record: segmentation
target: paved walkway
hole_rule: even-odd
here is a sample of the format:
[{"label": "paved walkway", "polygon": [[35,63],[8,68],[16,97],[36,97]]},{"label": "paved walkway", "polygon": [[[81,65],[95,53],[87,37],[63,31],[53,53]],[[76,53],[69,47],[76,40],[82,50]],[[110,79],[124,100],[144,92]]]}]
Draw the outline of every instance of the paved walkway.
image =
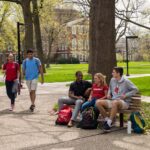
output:
[{"label": "paved walkway", "polygon": [[74,127],[72,128],[68,128],[64,126],[55,126],[56,116],[49,116],[48,110],[52,109],[53,104],[56,103],[58,98],[63,95],[66,95],[68,88],[65,83],[52,83],[50,84],[39,85],[37,93],[36,109],[35,113],[30,113],[28,110],[30,104],[29,99],[28,92],[27,88],[23,89],[20,96],[18,96],[16,103],[16,109],[13,113],[8,111],[9,101],[5,93],[5,88],[3,87],[0,88],[0,133],[0,150],[92,150],[99,150],[97,149],[106,150],[119,150],[123,149],[134,150],[150,150],[150,145],[149,138],[150,140],[150,135],[135,135],[137,134],[128,135],[125,130],[110,133],[110,134],[101,135],[99,130],[82,130]]}]

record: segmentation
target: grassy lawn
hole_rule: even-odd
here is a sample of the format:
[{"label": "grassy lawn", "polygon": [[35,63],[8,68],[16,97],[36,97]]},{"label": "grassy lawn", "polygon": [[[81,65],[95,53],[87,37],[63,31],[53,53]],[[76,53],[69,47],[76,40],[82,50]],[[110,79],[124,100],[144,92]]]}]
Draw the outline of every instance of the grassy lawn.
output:
[{"label": "grassy lawn", "polygon": [[[47,69],[47,73],[45,75],[45,81],[48,82],[59,82],[70,81],[74,80],[74,76],[75,72],[79,70],[83,71],[84,75],[84,79],[87,80],[87,79],[91,79],[90,74],[89,76],[87,72],[88,68],[88,64],[57,64],[52,64],[50,69]],[[150,62],[130,62],[129,65],[129,74],[150,74]],[[126,75],[126,63],[118,63],[118,66],[120,66],[124,67],[124,72]]]},{"label": "grassy lawn", "polygon": [[75,75],[74,77],[76,71],[80,70],[82,71],[84,75],[84,79],[86,80],[91,78],[89,74],[88,76],[87,69],[88,71],[88,65],[86,64],[65,64],[61,65],[57,64],[56,65],[52,64],[50,69],[47,69],[47,73],[45,75],[45,81],[48,82],[57,82],[72,81],[75,79]]},{"label": "grassy lawn", "polygon": [[142,102],[142,114],[144,119],[146,123],[146,129],[150,129],[150,103]]},{"label": "grassy lawn", "polygon": [[[45,75],[45,82],[59,82],[72,81],[76,78],[75,77],[74,75],[76,71],[80,70],[82,71],[84,75],[84,79],[87,80],[91,79],[91,77],[87,72],[88,68],[88,64],[53,64],[52,63],[51,68],[47,69],[47,71]],[[150,74],[150,62],[129,62],[129,74]],[[142,78],[137,78],[131,79],[137,86],[142,94],[143,95],[150,96],[150,87],[149,85],[150,81],[150,77],[140,77]],[[124,72],[126,75],[126,63],[120,62],[122,63],[118,63],[118,66],[120,66],[124,67]],[[0,86],[4,85],[2,84],[4,83],[0,83]]]},{"label": "grassy lawn", "polygon": [[[87,72],[88,68],[88,64],[53,64],[52,63],[51,68],[47,69],[47,73],[45,75],[45,82],[57,82],[72,81],[75,79],[74,75],[77,70],[81,70],[82,71],[84,75],[84,79],[87,80],[87,79],[91,79],[91,77]],[[129,65],[129,73],[132,74],[150,74],[150,62],[130,62]],[[150,96],[150,87],[149,85],[150,81],[150,77],[142,77],[138,78],[130,79],[136,84],[142,94],[142,95],[149,96]],[[120,66],[124,67],[125,75],[126,73],[126,63],[118,63],[118,66]]]},{"label": "grassy lawn", "polygon": [[142,95],[149,96],[150,96],[150,76],[148,77],[144,77],[134,78],[130,79],[139,89]]},{"label": "grassy lawn", "polygon": [[[129,74],[150,74],[150,62],[129,62]],[[119,63],[116,65],[123,67],[124,67],[124,72],[126,75],[126,63]]]}]

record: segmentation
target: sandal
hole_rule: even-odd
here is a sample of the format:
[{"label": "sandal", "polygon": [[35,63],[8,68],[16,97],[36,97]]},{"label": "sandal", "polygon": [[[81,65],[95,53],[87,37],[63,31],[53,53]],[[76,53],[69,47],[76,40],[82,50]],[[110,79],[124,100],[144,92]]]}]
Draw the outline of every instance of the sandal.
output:
[{"label": "sandal", "polygon": [[67,126],[69,127],[73,127],[74,125],[74,121],[72,120],[70,120]]}]

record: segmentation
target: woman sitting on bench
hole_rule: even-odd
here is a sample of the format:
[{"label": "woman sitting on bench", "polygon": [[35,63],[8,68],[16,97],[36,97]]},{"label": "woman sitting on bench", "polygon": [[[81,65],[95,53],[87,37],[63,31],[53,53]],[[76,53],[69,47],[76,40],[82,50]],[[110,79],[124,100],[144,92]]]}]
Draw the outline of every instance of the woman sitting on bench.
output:
[{"label": "woman sitting on bench", "polygon": [[[123,76],[123,68],[121,67],[114,67],[113,70],[112,75],[113,77],[110,82],[107,98],[107,100],[97,100],[96,105],[99,110],[101,114],[104,118],[105,122],[104,123],[104,130],[110,130],[112,125],[113,120],[116,116],[117,113],[119,109],[127,109],[129,108],[129,104],[131,100],[131,97],[136,94],[138,90],[136,86],[129,80]],[[110,113],[110,117],[107,117],[107,114],[105,109],[109,109],[107,108],[111,109]]]}]

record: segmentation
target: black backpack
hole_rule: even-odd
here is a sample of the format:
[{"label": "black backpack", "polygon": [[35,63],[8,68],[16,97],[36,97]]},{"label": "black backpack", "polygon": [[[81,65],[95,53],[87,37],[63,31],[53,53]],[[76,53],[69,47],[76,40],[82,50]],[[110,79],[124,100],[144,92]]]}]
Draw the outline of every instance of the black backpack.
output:
[{"label": "black backpack", "polygon": [[94,108],[95,107],[89,107],[85,109],[82,113],[82,119],[79,123],[79,127],[83,129],[96,129],[98,124],[97,120],[97,116],[95,111]]}]

